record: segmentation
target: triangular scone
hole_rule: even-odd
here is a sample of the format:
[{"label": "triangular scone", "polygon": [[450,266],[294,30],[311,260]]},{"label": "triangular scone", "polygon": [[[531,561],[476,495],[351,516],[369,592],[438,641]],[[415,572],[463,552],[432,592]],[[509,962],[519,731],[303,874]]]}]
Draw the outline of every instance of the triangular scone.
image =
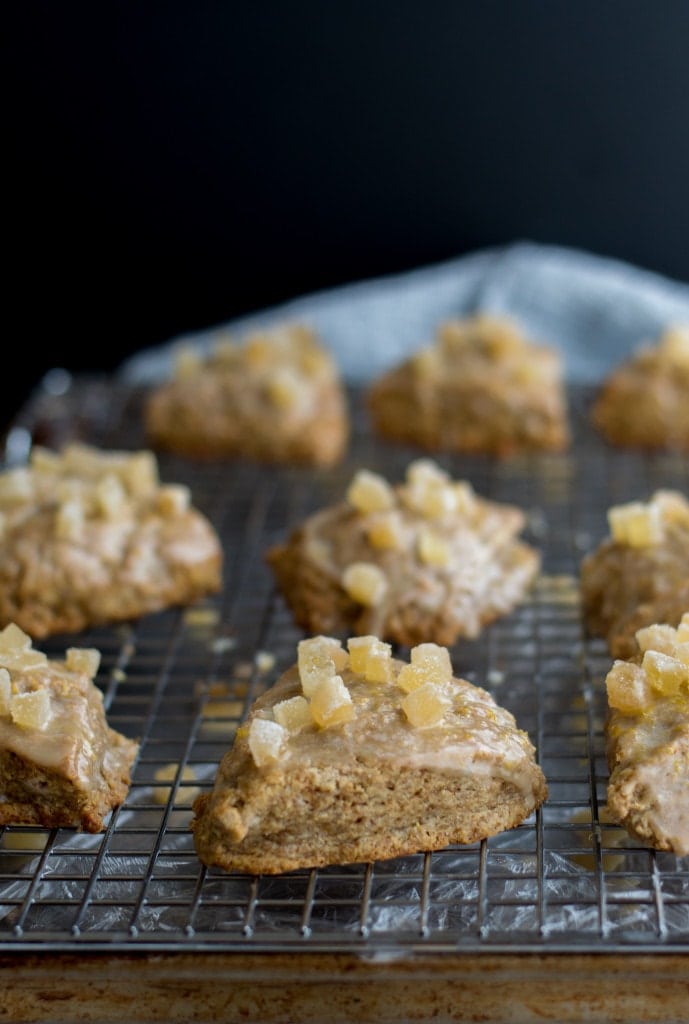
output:
[{"label": "triangular scone", "polygon": [[483,315],[442,322],[433,343],[382,374],[367,390],[366,403],[375,432],[387,439],[419,446],[429,451],[452,451],[489,454],[502,457],[524,452],[561,451],[569,446],[570,435],[561,356],[555,348],[529,340],[509,318]]},{"label": "triangular scone", "polygon": [[592,422],[609,443],[618,447],[660,451],[665,450],[689,451],[689,324],[668,327],[657,339],[643,344],[623,363],[613,369],[602,384],[592,407]]},{"label": "triangular scone", "polygon": [[459,637],[476,637],[483,626],[510,611],[522,600],[540,567],[538,551],[516,539],[527,519],[518,507],[484,499],[465,481],[455,481],[429,458],[410,463],[404,483],[392,487],[380,474],[361,469],[354,475],[343,502],[310,515],[285,541],[268,550],[265,556],[295,620],[307,633],[332,635],[371,634],[407,647],[426,640],[449,646]]},{"label": "triangular scone", "polygon": [[191,505],[188,487],[176,484],[160,485],[156,459],[151,451],[106,451],[74,442],[58,453],[34,446],[29,465],[0,473],[0,626],[14,622],[36,639],[60,633],[77,632],[93,626],[127,620],[172,606],[191,603],[204,594],[216,592],[221,584],[222,550],[218,535],[205,516]]},{"label": "triangular scone", "polygon": [[453,676],[448,649],[428,643],[412,649],[410,663],[391,658],[391,647],[374,637],[350,638],[348,654],[333,637],[316,637],[300,642],[297,664],[255,703],[218,770],[212,792],[197,798],[192,826],[197,854],[204,864],[238,872],[273,874],[296,869],[383,859],[442,848],[451,843],[471,843],[518,825],[546,799],[546,784],[527,733],[518,729],[512,714],[497,705],[486,691]]},{"label": "triangular scone", "polygon": [[69,648],[64,660],[49,660],[44,653],[32,647],[30,638],[13,623],[0,632],[0,824],[23,824],[50,827],[71,827],[92,833],[102,830],[105,817],[124,801],[130,785],[130,769],[138,751],[138,743],[113,730],[107,723],[102,694],[93,681],[101,655],[93,648]]},{"label": "triangular scone", "polygon": [[209,354],[202,355],[187,345],[179,348],[172,378],[151,389],[144,410],[146,432],[153,445],[196,459],[243,458],[261,462],[329,466],[342,459],[350,435],[346,394],[337,365],[317,335],[304,325],[288,323],[248,334],[240,341],[221,335]]},{"label": "triangular scone", "polygon": [[641,627],[661,622],[676,626],[689,601],[689,502],[679,491],[661,490],[654,493],[648,501],[634,501],[608,509],[610,535],[582,560],[580,575],[582,603],[588,630],[594,635],[605,637],[611,654],[617,658],[630,658],[636,650],[635,633]]},{"label": "triangular scone", "polygon": [[647,845],[682,856],[689,855],[689,607],[676,628],[663,624],[654,624],[637,631],[637,657],[630,661],[616,660],[606,678],[609,712],[606,725],[607,756],[610,769],[607,797],[608,814],[626,827],[627,831]]}]

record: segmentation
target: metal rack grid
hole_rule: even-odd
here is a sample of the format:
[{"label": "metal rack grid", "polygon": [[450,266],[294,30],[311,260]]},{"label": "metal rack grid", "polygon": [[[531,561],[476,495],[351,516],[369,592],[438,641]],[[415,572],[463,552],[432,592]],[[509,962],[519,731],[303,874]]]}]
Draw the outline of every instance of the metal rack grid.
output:
[{"label": "metal rack grid", "polygon": [[[587,637],[582,626],[577,585],[580,560],[604,535],[608,505],[650,494],[657,487],[676,487],[689,494],[689,459],[671,455],[651,457],[609,450],[590,429],[586,389],[572,389],[570,407],[575,442],[570,453],[496,461],[478,457],[438,456],[454,477],[470,479],[479,494],[521,505],[530,515],[526,537],[543,552],[542,574],[524,604],[471,641],[459,641],[451,650],[455,672],[490,690],[530,734],[549,784],[549,798],[541,810],[515,829],[480,843],[389,861],[292,872],[279,877],[234,875],[204,868],[196,857],[188,826],[194,794],[211,785],[216,767],[253,699],[292,663],[300,634],[273,586],[262,552],[310,511],[340,499],[355,467],[365,466],[398,480],[415,452],[370,437],[358,392],[350,394],[355,431],[347,459],[334,470],[274,469],[246,463],[196,464],[170,456],[160,456],[161,477],[190,484],[195,504],[208,514],[221,535],[226,556],[224,592],[192,608],[168,610],[128,624],[82,633],[80,644],[98,647],[103,655],[98,677],[112,727],[142,741],[130,792],[101,835],[18,827],[0,828],[0,949],[58,951],[353,951],[371,957],[402,952],[675,952],[689,949],[689,860],[645,849],[605,818],[607,769],[603,750],[604,679],[610,660],[602,641]],[[73,436],[106,447],[143,448],[139,392],[105,380],[65,380],[59,375],[29,401],[6,438],[6,462],[24,458],[31,440],[58,445]],[[59,656],[74,637],[53,639],[42,648]]]}]

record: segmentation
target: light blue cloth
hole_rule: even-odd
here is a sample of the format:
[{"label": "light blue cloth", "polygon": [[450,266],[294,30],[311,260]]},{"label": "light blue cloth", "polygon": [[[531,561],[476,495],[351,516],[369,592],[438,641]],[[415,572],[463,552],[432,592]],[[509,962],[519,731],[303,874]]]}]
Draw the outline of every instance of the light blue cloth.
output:
[{"label": "light blue cloth", "polygon": [[689,285],[618,261],[572,249],[524,242],[483,250],[438,264],[310,294],[206,330],[172,339],[169,343],[139,352],[125,361],[119,371],[125,383],[152,384],[170,375],[175,348],[181,344],[196,346],[201,354],[211,349],[219,330],[228,330],[239,340],[246,332],[287,320],[304,322],[316,330],[335,358],[345,379],[355,384],[369,380],[430,341],[440,321],[480,311],[511,315],[532,339],[552,344],[562,352],[566,379],[573,383],[594,383],[642,343],[656,338],[668,324],[689,324]]}]

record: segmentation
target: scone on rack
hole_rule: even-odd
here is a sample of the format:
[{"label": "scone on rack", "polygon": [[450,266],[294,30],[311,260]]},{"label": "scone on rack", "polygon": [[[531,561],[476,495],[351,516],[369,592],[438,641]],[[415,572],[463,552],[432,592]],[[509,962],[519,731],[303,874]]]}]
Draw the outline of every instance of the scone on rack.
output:
[{"label": "scone on rack", "polygon": [[629,359],[612,370],[601,385],[591,410],[592,422],[607,441],[617,447],[647,450],[668,450],[689,451],[689,324],[669,327],[656,339],[643,344]]},{"label": "scone on rack", "polygon": [[606,722],[606,745],[610,774],[607,790],[607,812],[645,845],[682,856],[689,855],[689,699],[689,603],[676,628],[664,623],[656,623],[639,630],[636,635],[637,653],[632,660],[616,660],[606,678],[609,712]]},{"label": "scone on rack", "polygon": [[178,350],[173,377],[152,389],[144,405],[145,429],[152,446],[196,459],[242,458],[268,463],[289,463],[319,466],[332,466],[343,457],[350,436],[346,394],[335,362],[317,335],[307,326],[291,323],[248,334],[241,342],[222,336],[207,356],[201,356],[187,345]]},{"label": "scone on rack", "polygon": [[465,319],[453,319],[440,324],[434,341],[380,376],[368,389],[366,403],[374,432],[387,439],[420,447],[430,452],[449,451],[494,455],[499,457],[528,452],[558,452],[569,447],[570,435],[561,357],[554,347],[536,343],[525,336],[510,318],[476,314]]},{"label": "scone on rack", "polygon": [[110,812],[125,800],[130,784],[130,771],[138,752],[138,743],[113,730],[107,723],[102,694],[94,682],[101,656],[94,648],[69,648],[64,659],[51,659],[33,646],[30,637],[12,623],[0,631],[0,823],[74,828],[93,833],[101,831]]},{"label": "scone on rack", "polygon": [[548,789],[528,735],[517,727],[514,717],[482,689],[453,676],[448,650],[430,643],[413,648],[409,662],[392,658],[390,646],[374,636],[350,638],[346,649],[334,637],[316,636],[299,642],[297,662],[254,705],[219,767],[212,791],[197,798],[192,826],[196,850],[202,863],[229,871],[272,874],[327,865],[367,862],[440,849],[452,843],[470,844],[518,825],[541,805]]},{"label": "scone on rack", "polygon": [[587,627],[592,635],[604,637],[614,658],[631,657],[636,649],[635,633],[639,628],[658,622],[676,626],[689,603],[689,501],[677,490],[658,490],[646,501],[634,501],[611,507],[608,511],[610,534],[581,561],[580,576],[582,606]]},{"label": "scone on rack", "polygon": [[148,450],[132,452],[104,450],[74,442],[57,452],[35,445],[28,465],[0,472],[0,626],[14,622],[35,639],[128,620],[175,605],[184,605],[221,588],[222,550],[217,533],[206,517],[192,506],[188,487],[177,484],[160,484],[156,457]]},{"label": "scone on rack", "polygon": [[486,624],[512,610],[524,597],[540,568],[540,553],[517,538],[527,521],[521,508],[481,498],[467,481],[455,481],[432,459],[418,459],[409,464],[403,483],[392,485],[381,475],[363,468],[354,474],[343,501],[309,515],[284,541],[267,549],[266,559],[296,623],[310,634],[372,634],[391,642],[409,646],[426,640],[449,646],[460,637],[475,638]]}]

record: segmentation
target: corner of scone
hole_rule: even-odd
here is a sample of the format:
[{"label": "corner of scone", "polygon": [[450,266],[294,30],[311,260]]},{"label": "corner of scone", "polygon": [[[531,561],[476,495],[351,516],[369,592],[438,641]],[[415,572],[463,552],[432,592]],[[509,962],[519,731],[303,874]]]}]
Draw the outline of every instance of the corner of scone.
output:
[{"label": "corner of scone", "polygon": [[138,744],[112,729],[106,721],[102,694],[94,682],[101,658],[97,648],[69,648],[63,660],[49,659],[14,622],[0,631],[0,824],[40,825],[46,827],[70,827],[90,832],[100,831],[108,814],[125,800],[130,783],[130,770],[138,751]]},{"label": "corner of scone", "polygon": [[448,649],[431,642],[412,647],[409,661],[393,658],[391,646],[374,635],[349,637],[346,648],[334,637],[318,635],[299,642],[296,662],[254,705],[220,765],[211,792],[197,799],[192,827],[197,854],[204,864],[232,871],[273,874],[300,868],[368,861],[439,849],[453,843],[473,843],[519,824],[544,802],[547,786],[528,735],[518,728],[512,714],[499,706],[487,692],[453,675]]},{"label": "corner of scone", "polygon": [[610,769],[607,798],[608,811],[634,836],[646,845],[682,856],[689,855],[689,791],[686,786],[689,775],[689,606],[676,627],[657,622],[636,631],[637,654],[633,660],[617,659],[606,676],[606,685],[609,711],[606,723],[607,756]]}]

